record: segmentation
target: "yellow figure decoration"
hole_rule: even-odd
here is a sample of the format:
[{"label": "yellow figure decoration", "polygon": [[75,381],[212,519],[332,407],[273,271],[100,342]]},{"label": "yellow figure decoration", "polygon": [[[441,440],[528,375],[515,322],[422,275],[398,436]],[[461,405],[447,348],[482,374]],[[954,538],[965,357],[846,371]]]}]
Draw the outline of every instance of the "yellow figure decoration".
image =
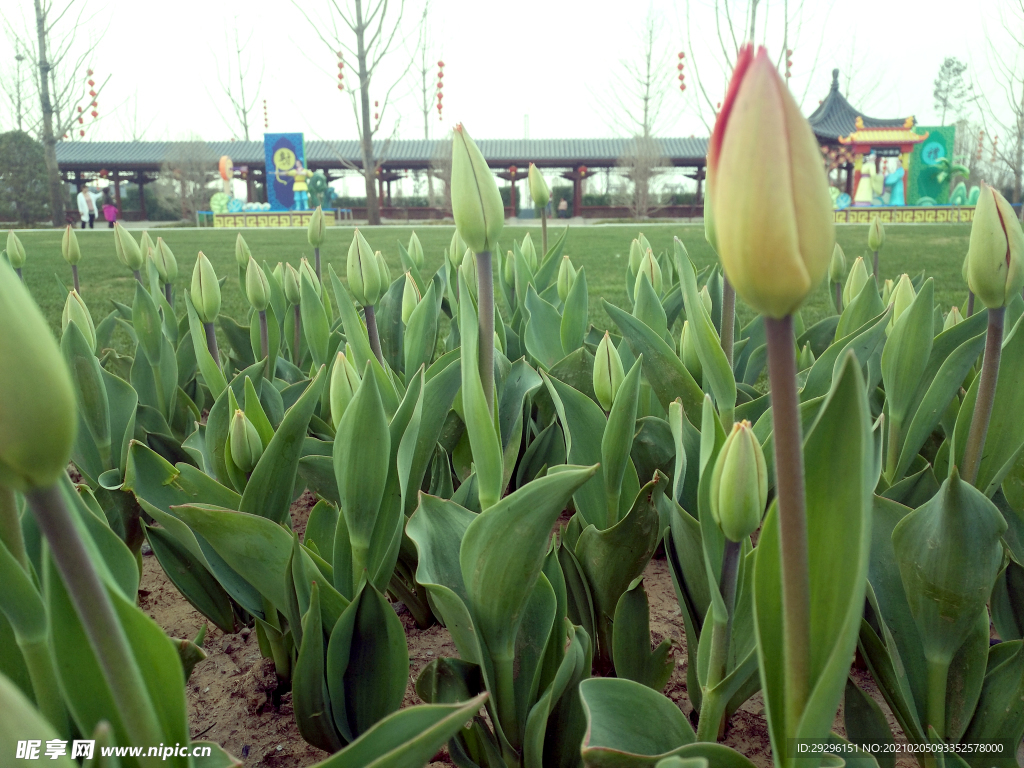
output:
[{"label": "yellow figure decoration", "polygon": [[273,156],[275,168],[275,178],[280,183],[286,183],[281,179],[282,175],[292,177],[293,181],[292,188],[294,200],[293,210],[308,210],[308,188],[307,181],[314,173],[305,168],[292,150],[286,147],[282,147],[275,152]]}]

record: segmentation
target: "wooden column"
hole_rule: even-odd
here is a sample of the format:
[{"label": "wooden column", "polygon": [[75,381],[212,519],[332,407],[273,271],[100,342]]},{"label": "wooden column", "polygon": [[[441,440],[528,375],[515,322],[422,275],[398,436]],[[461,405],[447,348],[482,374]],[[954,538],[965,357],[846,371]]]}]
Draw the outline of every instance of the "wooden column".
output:
[{"label": "wooden column", "polygon": [[145,189],[146,179],[144,174],[140,171],[137,175],[136,181],[138,186],[140,200],[141,220],[147,220],[148,216],[146,208],[145,195]]},{"label": "wooden column", "polygon": [[582,183],[584,176],[582,168],[576,170],[574,175],[573,192],[573,217],[578,217],[582,215]]},{"label": "wooden column", "polygon": [[180,180],[180,193],[181,215],[182,220],[185,220],[189,218],[186,202],[187,197],[186,194],[186,183],[183,175]]},{"label": "wooden column", "polygon": [[115,206],[118,210],[118,216],[120,217],[122,206],[120,190],[120,178],[119,171],[115,170],[112,174],[112,182],[114,186],[114,202]]},{"label": "wooden column", "polygon": [[696,204],[703,204],[703,181],[706,173],[705,166],[699,166],[697,170],[696,179]]}]

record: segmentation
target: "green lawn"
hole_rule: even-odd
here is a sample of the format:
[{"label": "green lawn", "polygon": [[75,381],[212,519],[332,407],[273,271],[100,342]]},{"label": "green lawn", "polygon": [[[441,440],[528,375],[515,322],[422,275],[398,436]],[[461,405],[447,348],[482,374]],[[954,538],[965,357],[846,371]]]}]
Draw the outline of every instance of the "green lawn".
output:
[{"label": "green lawn", "polygon": [[[602,329],[611,323],[601,304],[602,297],[619,306],[626,306],[624,271],[631,239],[642,230],[656,251],[671,249],[672,237],[680,236],[698,267],[712,263],[715,256],[704,240],[703,225],[668,224],[581,226],[568,230],[566,250],[577,267],[586,267],[591,303],[591,322]],[[892,225],[887,228],[887,241],[879,262],[883,276],[895,278],[904,271],[914,275],[924,270],[936,280],[936,299],[945,312],[952,303],[963,304],[965,292],[961,277],[961,265],[968,246],[970,224],[956,225]],[[230,276],[224,288],[223,312],[241,320],[247,307],[238,285],[234,257],[235,230],[182,230],[171,228],[156,230],[173,250],[179,265],[178,293],[189,286],[196,255],[200,249],[211,259],[219,274]],[[116,259],[111,230],[78,231],[83,258],[80,267],[82,293],[98,322],[111,310],[110,298],[131,304],[134,277]],[[70,285],[70,269],[60,256],[60,232],[32,230],[19,233],[28,255],[23,278],[58,331],[64,299],[54,274]],[[258,261],[297,263],[302,256],[313,257],[304,229],[248,230],[243,234]],[[383,251],[395,278],[401,273],[397,241],[407,242],[412,228],[397,226],[368,227],[362,231],[374,248]],[[426,268],[430,273],[439,268],[453,232],[452,226],[429,225],[416,229],[426,255]],[[352,237],[352,228],[331,227],[321,256],[344,278],[347,249]],[[850,263],[859,254],[867,258],[867,226],[839,225],[836,233]],[[807,326],[833,311],[824,284],[810,298],[801,313]],[[508,227],[501,237],[506,249],[528,231],[540,249],[539,227]],[[740,303],[740,318],[745,323],[753,314]],[[550,231],[552,243],[561,230],[555,225]]]}]

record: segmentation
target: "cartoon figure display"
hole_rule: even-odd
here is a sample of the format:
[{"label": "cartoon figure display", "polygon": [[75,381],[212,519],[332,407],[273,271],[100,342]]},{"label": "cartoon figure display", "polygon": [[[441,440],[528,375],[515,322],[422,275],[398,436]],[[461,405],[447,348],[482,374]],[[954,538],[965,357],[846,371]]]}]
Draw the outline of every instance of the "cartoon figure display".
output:
[{"label": "cartoon figure display", "polygon": [[264,140],[267,174],[267,198],[273,211],[308,210],[308,180],[313,173],[306,168],[303,135],[299,133],[271,134],[267,133]]}]

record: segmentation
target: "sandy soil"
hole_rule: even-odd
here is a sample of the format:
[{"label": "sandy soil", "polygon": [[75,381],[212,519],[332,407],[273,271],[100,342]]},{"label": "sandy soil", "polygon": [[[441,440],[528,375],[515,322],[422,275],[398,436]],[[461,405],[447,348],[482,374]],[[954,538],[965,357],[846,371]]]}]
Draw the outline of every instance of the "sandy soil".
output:
[{"label": "sandy soil", "polygon": [[[303,768],[326,758],[326,753],[305,743],[296,728],[289,694],[285,694],[278,709],[269,701],[276,682],[272,662],[261,659],[255,634],[246,628],[235,634],[225,634],[211,625],[204,645],[208,658],[196,666],[187,685],[190,728],[194,737],[214,741],[242,760],[245,768]],[[689,716],[692,710],[686,691],[686,660],[684,628],[665,559],[651,560],[644,577],[651,608],[651,622],[654,644],[669,636],[675,647],[676,668],[664,692]],[[206,620],[184,600],[163,572],[155,557],[145,556],[139,605],[173,637],[193,639]],[[772,766],[771,753],[760,693],[751,698],[733,718],[723,742],[749,757],[759,768]],[[403,606],[396,606],[406,629],[410,656],[410,681],[403,707],[420,702],[413,689],[413,681],[430,661],[441,656],[458,656],[447,630],[439,626],[420,631]],[[854,680],[877,700],[889,717],[894,733],[900,732],[868,673],[853,669]],[[292,506],[293,526],[302,535],[313,498],[308,492]],[[434,768],[452,764],[444,749],[435,758]],[[843,734],[841,711],[836,721],[836,732]]]}]

